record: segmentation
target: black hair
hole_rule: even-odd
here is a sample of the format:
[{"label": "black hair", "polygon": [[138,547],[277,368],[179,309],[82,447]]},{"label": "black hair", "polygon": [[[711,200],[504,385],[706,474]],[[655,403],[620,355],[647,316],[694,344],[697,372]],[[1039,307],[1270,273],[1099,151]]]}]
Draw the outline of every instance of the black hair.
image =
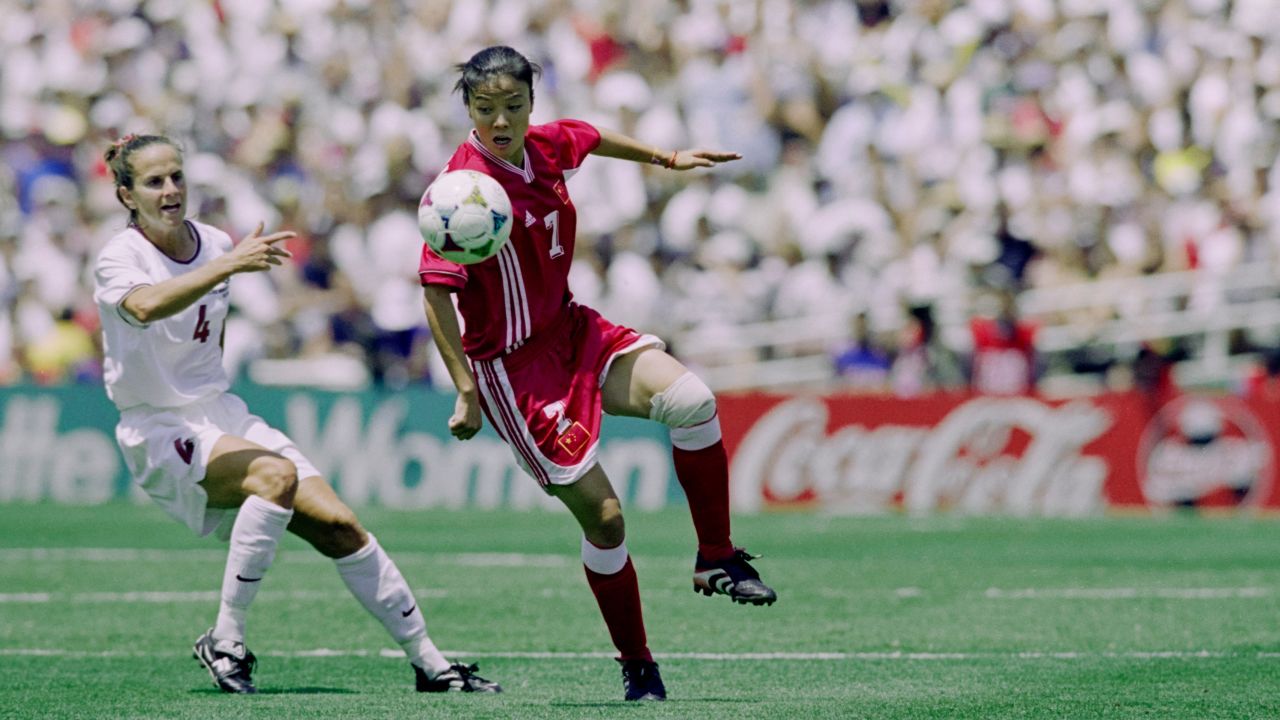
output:
[{"label": "black hair", "polygon": [[910,315],[915,318],[920,325],[922,338],[926,343],[932,339],[935,333],[936,323],[934,318],[933,307],[930,303],[912,306],[909,311]]},{"label": "black hair", "polygon": [[148,134],[139,135],[128,134],[115,141],[104,154],[104,161],[112,173],[115,181],[117,200],[130,211],[130,223],[137,222],[137,211],[126,206],[120,192],[120,188],[133,189],[134,174],[131,162],[132,155],[143,148],[158,143],[170,145],[181,154],[181,148],[171,139],[164,135]]},{"label": "black hair", "polygon": [[462,92],[464,103],[468,108],[472,92],[487,80],[496,76],[507,75],[525,83],[529,88],[531,103],[533,99],[533,89],[534,79],[542,74],[541,66],[531,61],[519,52],[508,46],[491,46],[476,53],[467,62],[455,65],[455,70],[459,72],[460,76],[453,89]]}]

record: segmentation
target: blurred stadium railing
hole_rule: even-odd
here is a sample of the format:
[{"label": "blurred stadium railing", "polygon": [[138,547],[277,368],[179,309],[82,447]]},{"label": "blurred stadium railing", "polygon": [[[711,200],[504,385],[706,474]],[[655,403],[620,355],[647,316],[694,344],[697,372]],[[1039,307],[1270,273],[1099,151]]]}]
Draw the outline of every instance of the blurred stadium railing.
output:
[{"label": "blurred stadium railing", "polygon": [[[1111,357],[1132,357],[1142,342],[1181,339],[1197,348],[1193,356],[1176,364],[1177,382],[1184,387],[1227,387],[1240,378],[1242,369],[1252,364],[1255,354],[1232,343],[1244,333],[1280,331],[1280,306],[1275,269],[1255,263],[1222,273],[1194,270],[1094,281],[1027,290],[1017,298],[1021,316],[1037,323],[1036,349],[1046,357],[1049,369],[1042,380],[1046,388],[1085,392],[1102,390],[1101,380],[1083,381],[1068,357],[1086,347],[1103,350]],[[848,314],[819,311],[808,317],[747,323],[728,328],[699,328],[677,335],[673,343],[683,358],[699,366],[709,385],[719,390],[831,387],[832,367],[831,350],[847,339]],[[966,320],[982,308],[982,296],[967,295],[938,300],[937,313],[944,339],[955,351],[962,353],[972,350]]]}]

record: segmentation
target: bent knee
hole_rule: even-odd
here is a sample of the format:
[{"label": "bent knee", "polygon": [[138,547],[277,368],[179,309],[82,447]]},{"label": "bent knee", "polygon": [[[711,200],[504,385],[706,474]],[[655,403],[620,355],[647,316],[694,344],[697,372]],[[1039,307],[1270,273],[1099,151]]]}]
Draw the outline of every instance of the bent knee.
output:
[{"label": "bent knee", "polygon": [[694,426],[704,423],[715,417],[717,411],[715,395],[704,382],[691,372],[687,372],[670,384],[667,388],[653,396],[650,402],[650,418],[672,428],[682,428]]},{"label": "bent knee", "polygon": [[245,488],[248,493],[259,496],[284,507],[292,507],[298,486],[297,469],[293,462],[284,457],[271,455],[255,459],[250,467],[249,473],[244,482]]},{"label": "bent knee", "polygon": [[625,539],[625,522],[620,506],[613,504],[607,504],[602,509],[599,519],[594,528],[584,528],[584,533],[591,542],[600,548],[611,548],[620,545]]}]

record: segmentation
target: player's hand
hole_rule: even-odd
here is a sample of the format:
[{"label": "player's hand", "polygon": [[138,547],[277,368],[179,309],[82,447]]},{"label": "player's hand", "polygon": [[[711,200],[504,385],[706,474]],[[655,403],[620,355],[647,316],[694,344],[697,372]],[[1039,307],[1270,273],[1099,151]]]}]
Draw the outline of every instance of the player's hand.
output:
[{"label": "player's hand", "polygon": [[282,258],[293,257],[289,251],[276,245],[280,241],[296,237],[298,233],[291,231],[283,231],[263,236],[264,224],[260,222],[256,229],[238,243],[232,251],[223,256],[232,267],[232,273],[265,271],[282,264]]},{"label": "player's hand", "polygon": [[455,437],[461,440],[469,440],[477,434],[482,426],[482,414],[478,396],[474,393],[459,393],[455,403],[455,410],[448,422],[450,433]]},{"label": "player's hand", "polygon": [[699,149],[679,150],[673,155],[671,169],[678,170],[712,167],[718,164],[741,159],[741,153]]}]

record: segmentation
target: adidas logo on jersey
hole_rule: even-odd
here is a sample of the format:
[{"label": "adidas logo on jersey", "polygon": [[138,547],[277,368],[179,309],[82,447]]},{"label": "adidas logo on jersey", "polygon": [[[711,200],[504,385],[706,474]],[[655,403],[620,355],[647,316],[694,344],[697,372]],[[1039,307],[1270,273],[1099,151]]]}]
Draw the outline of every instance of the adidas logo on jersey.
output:
[{"label": "adidas logo on jersey", "polygon": [[526,214],[525,221],[526,227],[530,227],[536,224],[536,219],[527,209]]}]

